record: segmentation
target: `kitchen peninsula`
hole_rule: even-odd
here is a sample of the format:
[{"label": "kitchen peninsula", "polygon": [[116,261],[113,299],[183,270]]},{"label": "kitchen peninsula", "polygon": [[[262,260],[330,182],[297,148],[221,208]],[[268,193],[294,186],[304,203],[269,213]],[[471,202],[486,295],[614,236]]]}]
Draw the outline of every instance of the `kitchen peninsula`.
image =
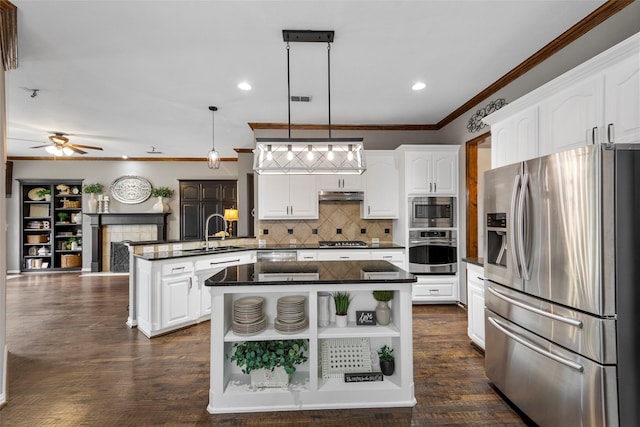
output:
[{"label": "kitchen peninsula", "polygon": [[[206,280],[205,284],[211,293],[211,373],[208,412],[215,413],[254,412],[288,410],[382,407],[410,407],[415,405],[413,373],[412,318],[411,288],[416,278],[387,261],[363,261],[254,262],[227,267]],[[307,361],[298,367],[287,388],[253,388],[247,375],[229,359],[235,344],[247,341],[265,341],[300,339],[308,341]],[[395,372],[381,381],[365,382],[346,382],[335,358],[342,345],[354,345],[354,340],[361,344],[363,359],[372,359],[360,373],[378,371],[377,350],[385,344],[394,350]],[[249,335],[233,332],[234,302],[248,296],[264,298],[264,312],[268,325],[262,330]],[[349,310],[347,327],[337,327],[333,319],[326,328],[318,326],[319,294],[348,291],[352,299]],[[278,299],[289,296],[304,297],[308,327],[292,333],[282,332],[276,327]],[[390,304],[392,311],[392,321],[387,325],[357,325],[355,311],[374,311],[377,304],[372,295],[373,290],[390,290],[394,293]],[[335,319],[335,311],[331,305],[330,318]]]}]

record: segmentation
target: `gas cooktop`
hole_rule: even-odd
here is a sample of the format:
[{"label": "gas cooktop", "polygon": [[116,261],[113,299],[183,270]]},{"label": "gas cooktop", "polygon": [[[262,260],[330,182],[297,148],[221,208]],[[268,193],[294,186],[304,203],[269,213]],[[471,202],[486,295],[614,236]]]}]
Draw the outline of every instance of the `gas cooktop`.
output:
[{"label": "gas cooktop", "polygon": [[320,241],[319,244],[320,247],[367,247],[367,243],[363,241]]}]

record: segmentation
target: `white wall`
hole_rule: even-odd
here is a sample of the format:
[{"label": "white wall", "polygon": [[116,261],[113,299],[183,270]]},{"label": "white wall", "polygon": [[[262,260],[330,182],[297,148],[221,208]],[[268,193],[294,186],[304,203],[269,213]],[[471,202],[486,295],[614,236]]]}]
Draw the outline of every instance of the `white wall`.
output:
[{"label": "white wall", "polygon": [[[7,256],[0,256],[0,406],[6,403],[7,397],[6,379],[7,373],[7,356],[6,333],[6,282],[7,260]],[[0,159],[2,159],[0,170],[0,191],[4,194],[5,189],[6,149],[6,145],[5,82],[5,72],[0,69],[0,136],[2,143],[0,146]],[[0,230],[0,254],[7,254],[7,237],[6,230],[7,218],[6,199],[3,195],[0,200],[0,225],[6,228]]]},{"label": "white wall", "polygon": [[[219,170],[209,170],[206,162],[128,161],[93,161],[57,160],[53,158],[50,160],[14,160],[12,197],[8,199],[6,208],[1,211],[6,212],[9,226],[8,241],[16,243],[7,248],[6,260],[9,271],[19,271],[20,267],[19,253],[20,231],[20,188],[18,179],[83,179],[85,183],[101,182],[105,187],[105,195],[114,180],[125,175],[133,175],[146,178],[154,186],[168,186],[176,191],[169,203],[172,214],[168,216],[167,238],[172,241],[180,238],[179,187],[178,179],[238,179],[238,162],[222,162]],[[156,201],[153,197],[140,204],[122,204],[111,198],[110,212],[149,212]],[[91,230],[88,221],[83,221],[83,268],[90,269],[91,248],[90,241]]]}]

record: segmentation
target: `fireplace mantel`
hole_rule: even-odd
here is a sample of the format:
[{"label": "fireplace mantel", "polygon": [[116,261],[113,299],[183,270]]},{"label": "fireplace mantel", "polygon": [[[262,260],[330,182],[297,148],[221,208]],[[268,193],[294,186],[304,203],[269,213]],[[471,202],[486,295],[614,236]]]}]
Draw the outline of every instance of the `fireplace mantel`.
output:
[{"label": "fireplace mantel", "polygon": [[167,216],[171,213],[154,213],[143,212],[139,213],[84,213],[90,218],[91,232],[91,244],[92,248],[91,253],[92,258],[91,263],[91,272],[97,272],[102,271],[102,255],[103,235],[102,230],[104,226],[113,225],[156,225],[158,240],[166,241],[167,229]]}]

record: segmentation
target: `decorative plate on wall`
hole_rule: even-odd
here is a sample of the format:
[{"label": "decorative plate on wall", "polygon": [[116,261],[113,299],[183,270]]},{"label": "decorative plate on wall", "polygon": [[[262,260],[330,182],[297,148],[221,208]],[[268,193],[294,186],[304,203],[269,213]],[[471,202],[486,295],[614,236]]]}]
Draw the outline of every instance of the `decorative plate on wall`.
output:
[{"label": "decorative plate on wall", "polygon": [[118,178],[111,184],[110,191],[114,199],[119,202],[127,204],[135,204],[142,203],[150,197],[152,187],[150,182],[144,178],[136,176],[123,176]]}]

